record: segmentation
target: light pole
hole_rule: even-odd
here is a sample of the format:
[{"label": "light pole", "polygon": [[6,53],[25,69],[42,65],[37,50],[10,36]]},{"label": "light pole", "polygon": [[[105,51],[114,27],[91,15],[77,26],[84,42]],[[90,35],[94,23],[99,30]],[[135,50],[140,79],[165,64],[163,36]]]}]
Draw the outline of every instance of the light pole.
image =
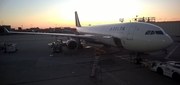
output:
[{"label": "light pole", "polygon": [[1,21],[1,22],[3,26],[3,21]]},{"label": "light pole", "polygon": [[31,23],[31,29],[33,25]]},{"label": "light pole", "polygon": [[120,18],[119,20],[122,24],[124,22],[124,18]]}]

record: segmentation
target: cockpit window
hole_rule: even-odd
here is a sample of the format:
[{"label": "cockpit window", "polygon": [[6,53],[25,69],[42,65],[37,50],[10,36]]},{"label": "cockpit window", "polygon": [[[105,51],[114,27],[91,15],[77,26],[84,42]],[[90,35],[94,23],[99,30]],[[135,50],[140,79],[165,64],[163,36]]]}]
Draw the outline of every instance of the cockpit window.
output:
[{"label": "cockpit window", "polygon": [[146,32],[145,35],[148,35],[152,32],[150,30]]},{"label": "cockpit window", "polygon": [[157,34],[163,35],[163,32],[161,31],[155,31],[156,35]]},{"label": "cockpit window", "polygon": [[147,35],[155,35],[153,34],[162,35],[165,34],[161,31],[157,31],[149,30],[144,34]]},{"label": "cockpit window", "polygon": [[156,33],[153,31],[151,31],[150,35],[154,35]]}]

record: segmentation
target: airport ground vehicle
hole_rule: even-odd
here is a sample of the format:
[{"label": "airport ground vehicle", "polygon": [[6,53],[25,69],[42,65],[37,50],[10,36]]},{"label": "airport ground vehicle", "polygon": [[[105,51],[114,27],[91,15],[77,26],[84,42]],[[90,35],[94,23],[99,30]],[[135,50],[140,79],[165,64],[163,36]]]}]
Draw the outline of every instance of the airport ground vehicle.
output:
[{"label": "airport ground vehicle", "polygon": [[54,42],[48,44],[52,50],[52,52],[57,53],[58,52],[62,52],[62,40],[58,40]]},{"label": "airport ground vehicle", "polygon": [[11,43],[0,43],[0,50],[4,50],[4,53],[12,53],[17,51],[17,44]]},{"label": "airport ground vehicle", "polygon": [[150,66],[150,68],[149,66],[150,70],[154,71],[162,75],[164,75],[172,78],[176,80],[180,80],[180,61],[171,61],[163,62],[157,61],[153,61]]}]

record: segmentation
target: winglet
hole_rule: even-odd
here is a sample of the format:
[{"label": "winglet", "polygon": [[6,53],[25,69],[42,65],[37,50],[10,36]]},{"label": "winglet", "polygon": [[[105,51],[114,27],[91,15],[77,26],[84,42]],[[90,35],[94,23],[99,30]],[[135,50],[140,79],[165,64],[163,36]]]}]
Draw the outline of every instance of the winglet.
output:
[{"label": "winglet", "polygon": [[81,26],[77,12],[76,10],[75,13],[75,17],[76,27],[81,27]]}]

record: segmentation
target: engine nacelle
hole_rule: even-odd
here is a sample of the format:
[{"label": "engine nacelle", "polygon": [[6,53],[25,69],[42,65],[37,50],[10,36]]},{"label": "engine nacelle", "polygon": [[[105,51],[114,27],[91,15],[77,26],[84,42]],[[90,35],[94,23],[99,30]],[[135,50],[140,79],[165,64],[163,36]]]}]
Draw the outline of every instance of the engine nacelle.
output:
[{"label": "engine nacelle", "polygon": [[70,39],[66,41],[66,45],[69,50],[77,50],[78,46],[78,42],[74,39]]}]

